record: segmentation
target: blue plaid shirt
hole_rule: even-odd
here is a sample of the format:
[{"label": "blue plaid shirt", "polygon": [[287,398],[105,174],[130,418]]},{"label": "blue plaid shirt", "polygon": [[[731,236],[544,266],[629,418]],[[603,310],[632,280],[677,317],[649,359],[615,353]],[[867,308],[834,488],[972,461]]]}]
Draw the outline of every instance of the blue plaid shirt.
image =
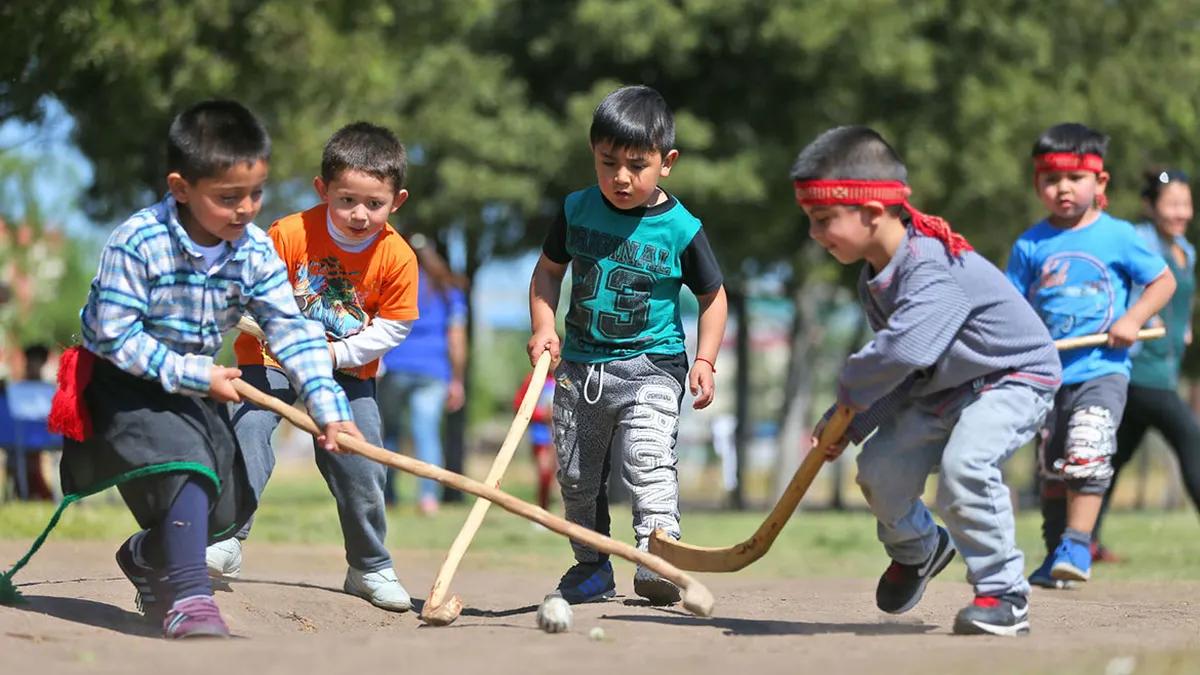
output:
[{"label": "blue plaid shirt", "polygon": [[318,424],[353,420],[347,398],[332,376],[332,364],[321,325],[304,318],[296,304],[284,265],[266,234],[252,225],[239,240],[228,244],[229,250],[210,271],[202,254],[180,224],[174,198],[168,195],[164,200],[134,214],[114,230],[104,248],[96,278],[92,282],[88,300],[81,313],[83,345],[131,374],[158,381],[167,392],[199,396],[208,395],[213,358],[221,348],[223,334],[234,327],[241,316],[248,313],[261,325],[277,357]]}]

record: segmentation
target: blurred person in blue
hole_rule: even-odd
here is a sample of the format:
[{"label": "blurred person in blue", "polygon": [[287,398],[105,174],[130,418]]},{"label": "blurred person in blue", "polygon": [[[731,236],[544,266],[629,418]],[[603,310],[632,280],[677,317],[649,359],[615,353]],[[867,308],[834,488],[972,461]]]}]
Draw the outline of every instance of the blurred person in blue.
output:
[{"label": "blurred person in blue", "polygon": [[[400,451],[401,432],[406,429],[411,435],[415,456],[422,461],[440,466],[444,463],[441,426],[444,413],[460,410],[465,402],[464,376],[467,352],[467,328],[466,280],[452,271],[431,242],[422,234],[414,234],[408,237],[419,263],[418,308],[420,318],[403,344],[387,353],[383,359],[384,372],[379,382],[380,413],[383,420],[385,444],[394,451]],[[418,493],[418,507],[424,515],[435,515],[439,506],[439,486],[434,480],[420,479]],[[394,472],[390,469],[385,494],[389,505],[397,502]]]}]

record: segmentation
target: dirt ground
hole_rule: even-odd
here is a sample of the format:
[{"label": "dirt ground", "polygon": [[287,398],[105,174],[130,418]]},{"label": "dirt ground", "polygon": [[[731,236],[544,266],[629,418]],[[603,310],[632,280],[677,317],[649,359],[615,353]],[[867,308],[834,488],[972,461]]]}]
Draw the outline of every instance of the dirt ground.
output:
[{"label": "dirt ground", "polygon": [[[1032,606],[1034,634],[1019,639],[951,636],[952,615],[967,601],[967,585],[952,579],[934,581],[919,607],[903,617],[887,617],[873,608],[873,579],[767,579],[712,575],[702,577],[718,599],[714,618],[693,618],[680,609],[650,609],[623,595],[610,602],[576,607],[572,633],[545,635],[535,627],[536,604],[556,578],[527,571],[482,571],[465,562],[454,585],[468,607],[456,623],[444,628],[424,627],[414,614],[386,613],[339,591],[344,568],[338,548],[260,544],[248,550],[245,577],[216,596],[237,639],[173,644],[162,641],[135,611],[130,584],[119,574],[110,554],[117,544],[50,542],[16,579],[30,603],[18,608],[0,607],[0,673],[137,673],[168,667],[172,673],[282,673],[449,672],[464,673],[601,672],[728,673],[732,667],[744,673],[1095,672],[1099,673],[1200,672],[1200,583],[1095,583],[1083,591],[1038,593]],[[414,597],[423,597],[440,561],[434,554],[399,554],[396,566]],[[14,560],[25,550],[22,542],[0,542],[0,560]],[[631,595],[631,567],[620,565],[617,591]],[[604,640],[589,640],[589,631],[599,625],[605,632]]]}]

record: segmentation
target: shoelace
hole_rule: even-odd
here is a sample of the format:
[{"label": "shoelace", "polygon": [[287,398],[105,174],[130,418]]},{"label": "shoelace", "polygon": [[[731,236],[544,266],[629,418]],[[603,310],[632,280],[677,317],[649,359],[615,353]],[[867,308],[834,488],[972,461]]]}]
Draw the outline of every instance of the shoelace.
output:
[{"label": "shoelace", "polygon": [[172,608],[172,612],[183,615],[187,618],[196,619],[211,619],[222,620],[219,610],[216,604],[211,598],[205,597],[201,597],[186,600]]}]

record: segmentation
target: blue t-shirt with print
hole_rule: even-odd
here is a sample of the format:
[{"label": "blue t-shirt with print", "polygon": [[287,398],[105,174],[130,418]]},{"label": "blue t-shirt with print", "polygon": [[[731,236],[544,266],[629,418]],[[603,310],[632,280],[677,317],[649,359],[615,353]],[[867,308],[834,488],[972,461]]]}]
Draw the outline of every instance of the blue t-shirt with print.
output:
[{"label": "blue t-shirt with print", "polygon": [[447,329],[452,326],[465,324],[467,308],[463,292],[455,287],[449,287],[441,292],[435,289],[427,274],[423,270],[419,273],[417,306],[420,318],[414,322],[411,331],[403,343],[389,351],[383,358],[384,368],[390,372],[400,372],[430,377],[448,382],[452,375],[447,337]]},{"label": "blue t-shirt with print", "polygon": [[[1126,312],[1132,287],[1150,283],[1164,272],[1166,265],[1161,255],[1152,251],[1130,223],[1102,212],[1096,220],[1086,226],[1073,229],[1058,228],[1045,219],[1026,231],[1013,245],[1006,273],[1008,277],[1035,309],[1055,339],[1105,332]],[[1061,351],[1064,384],[1075,384],[1111,374],[1130,375],[1129,349],[1101,347]]]}]

